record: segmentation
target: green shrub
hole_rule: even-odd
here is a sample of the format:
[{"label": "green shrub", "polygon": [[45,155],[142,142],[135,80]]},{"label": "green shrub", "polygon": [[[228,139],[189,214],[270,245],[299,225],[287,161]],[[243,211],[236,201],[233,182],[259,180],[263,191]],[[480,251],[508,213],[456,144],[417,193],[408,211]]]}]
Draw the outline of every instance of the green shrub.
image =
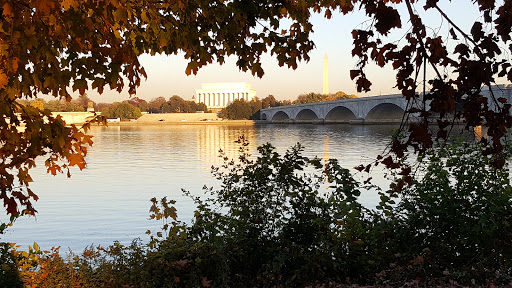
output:
[{"label": "green shrub", "polygon": [[496,169],[489,165],[490,158],[482,155],[481,146],[466,142],[457,142],[440,149],[429,151],[425,157],[427,165],[421,176],[415,180],[414,186],[408,187],[403,191],[401,200],[395,210],[395,214],[398,219],[395,230],[400,232],[396,237],[402,241],[396,244],[396,253],[401,253],[404,258],[417,259],[425,275],[457,275],[459,279],[488,278],[509,275],[512,264],[512,188],[509,181],[509,172],[506,166],[503,170]]},{"label": "green shrub", "polygon": [[138,240],[127,246],[116,243],[106,248],[87,248],[82,254],[61,258],[57,250],[42,252],[37,249],[28,253],[13,251],[12,256],[3,252],[3,261],[19,267],[19,275],[13,274],[14,280],[40,287],[124,287],[283,287],[301,287],[333,283],[340,285],[353,283],[374,285],[435,287],[456,286],[506,285],[511,282],[512,240],[510,225],[512,218],[512,191],[507,170],[496,170],[490,167],[488,158],[482,155],[480,146],[461,142],[430,151],[425,155],[411,186],[406,186],[393,197],[382,192],[380,210],[369,210],[359,203],[358,198],[364,189],[335,159],[323,165],[318,158],[309,158],[302,155],[302,147],[297,145],[281,155],[268,143],[258,148],[259,157],[253,158],[248,154],[247,143],[241,138],[241,154],[238,160],[225,159],[224,165],[213,169],[213,175],[221,182],[218,189],[204,187],[208,198],[189,195],[197,205],[193,222],[187,225],[178,220],[174,200],[152,199],[150,218],[163,222],[162,231],[152,234],[149,243],[145,244]]},{"label": "green shrub", "polygon": [[142,116],[140,109],[126,102],[120,103],[116,102],[111,105],[110,106],[105,108],[101,111],[102,115],[108,118],[120,118],[121,120],[132,119],[136,119]]}]

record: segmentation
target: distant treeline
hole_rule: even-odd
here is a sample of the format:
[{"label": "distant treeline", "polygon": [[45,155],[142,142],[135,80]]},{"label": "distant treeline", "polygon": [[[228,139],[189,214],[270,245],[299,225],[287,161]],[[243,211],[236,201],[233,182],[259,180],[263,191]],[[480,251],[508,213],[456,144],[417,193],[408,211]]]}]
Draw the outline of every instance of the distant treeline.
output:
[{"label": "distant treeline", "polygon": [[288,105],[310,103],[336,100],[354,98],[358,97],[354,95],[349,95],[340,91],[333,94],[308,93],[299,95],[296,100],[292,101],[287,100],[281,101],[276,100],[274,96],[270,95],[260,100],[256,96],[252,101],[238,100],[234,101],[220,112],[220,117],[234,120],[243,119],[259,120],[260,118],[259,110],[263,108],[267,108]]},{"label": "distant treeline", "polygon": [[194,113],[198,111],[207,112],[207,107],[202,103],[197,104],[195,101],[188,101],[176,95],[172,96],[167,100],[163,97],[156,98],[148,102],[137,97],[121,102],[107,103],[97,103],[92,100],[85,93],[77,98],[70,101],[62,100],[56,100],[46,101],[40,98],[33,100],[21,100],[20,104],[27,105],[41,109],[47,109],[53,112],[84,112],[91,108],[109,118],[135,119],[141,116],[141,112],[156,113]]},{"label": "distant treeline", "polygon": [[[163,97],[158,97],[148,102],[146,100],[135,97],[122,102],[106,103],[96,103],[89,98],[86,93],[71,101],[59,100],[46,101],[40,98],[33,100],[21,100],[20,103],[41,109],[47,109],[53,112],[83,112],[88,110],[88,108],[94,108],[94,111],[99,111],[105,116],[109,118],[134,119],[140,117],[142,112],[153,113],[194,113],[199,111],[208,112],[207,106],[203,103],[197,103],[192,100],[185,100],[179,96],[175,95],[171,97],[167,100]],[[263,108],[267,108],[288,105],[309,103],[352,98],[356,98],[356,95],[349,95],[341,91],[336,93],[327,95],[315,93],[300,94],[295,101],[285,100],[277,100],[272,94],[260,100],[257,96],[252,101],[236,100],[220,111],[220,117],[228,119],[259,119],[259,111]]]}]

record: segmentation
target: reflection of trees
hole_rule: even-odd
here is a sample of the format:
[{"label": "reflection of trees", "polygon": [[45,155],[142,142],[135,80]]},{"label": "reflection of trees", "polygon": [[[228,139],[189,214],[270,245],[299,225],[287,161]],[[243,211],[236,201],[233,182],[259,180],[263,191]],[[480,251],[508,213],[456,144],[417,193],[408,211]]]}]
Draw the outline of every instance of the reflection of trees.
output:
[{"label": "reflection of trees", "polygon": [[248,126],[215,125],[204,125],[204,129],[198,129],[197,131],[198,141],[197,139],[198,155],[200,160],[214,164],[221,164],[222,162],[219,156],[219,152],[221,149],[225,152],[227,157],[232,159],[237,158],[239,154],[238,152],[240,144],[235,142],[242,134],[249,142],[249,149],[254,150],[257,145],[255,135],[255,131],[252,125]]}]

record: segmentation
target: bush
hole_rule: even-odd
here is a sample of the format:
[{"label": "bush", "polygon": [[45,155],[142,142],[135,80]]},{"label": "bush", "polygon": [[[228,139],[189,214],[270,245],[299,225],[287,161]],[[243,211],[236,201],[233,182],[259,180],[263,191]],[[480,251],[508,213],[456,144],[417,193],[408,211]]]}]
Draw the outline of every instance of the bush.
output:
[{"label": "bush", "polygon": [[142,115],[140,109],[126,102],[122,102],[124,103],[114,103],[108,107],[105,108],[101,111],[102,115],[108,118],[120,118],[121,120],[132,119],[136,119],[140,117]]},{"label": "bush", "polygon": [[[490,159],[482,155],[480,146],[466,143],[458,143],[430,151],[421,161],[423,165],[412,185],[403,188],[398,196],[395,189],[382,193],[380,210],[369,210],[359,203],[358,198],[364,188],[334,159],[323,165],[318,158],[303,157],[301,145],[297,145],[281,156],[269,143],[258,148],[259,157],[253,158],[248,154],[246,142],[241,138],[241,157],[236,161],[226,158],[223,166],[213,169],[213,175],[221,182],[220,189],[204,188],[210,198],[196,197],[185,191],[198,205],[192,225],[186,225],[178,220],[173,200],[152,200],[150,218],[164,222],[163,230],[151,235],[150,243],[144,244],[136,240],[129,247],[117,243],[107,248],[88,248],[80,255],[71,255],[66,259],[61,258],[56,250],[44,252],[34,249],[27,253],[13,250],[10,263],[18,263],[19,278],[26,284],[48,287],[81,285],[85,287],[235,287],[300,287],[327,284],[342,287],[351,283],[396,286],[444,287],[449,286],[507,285],[511,282],[512,256],[510,224],[512,220],[512,191],[507,170],[495,170],[489,166]],[[392,186],[398,185],[399,176]]]},{"label": "bush", "polygon": [[482,155],[481,146],[465,142],[457,142],[446,147],[428,152],[426,156],[426,167],[422,176],[417,179],[412,187],[408,187],[403,191],[401,200],[395,210],[397,221],[396,229],[400,243],[395,243],[396,251],[406,258],[415,259],[422,262],[421,268],[426,275],[457,275],[461,278],[478,279],[482,280],[501,275],[510,275],[512,264],[512,189],[509,179],[509,172],[506,167],[502,170],[496,169],[488,164],[492,159]]}]

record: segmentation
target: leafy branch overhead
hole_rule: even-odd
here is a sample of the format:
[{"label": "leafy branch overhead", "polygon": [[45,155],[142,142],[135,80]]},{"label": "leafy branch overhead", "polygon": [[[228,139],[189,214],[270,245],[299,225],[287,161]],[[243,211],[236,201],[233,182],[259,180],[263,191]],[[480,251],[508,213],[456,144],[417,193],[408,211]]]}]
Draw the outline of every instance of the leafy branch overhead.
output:
[{"label": "leafy branch overhead", "polygon": [[[89,90],[96,90],[101,94],[106,89],[121,91],[126,88],[133,95],[146,74],[138,59],[141,54],[183,54],[189,63],[185,74],[196,73],[201,67],[214,62],[223,63],[227,56],[235,57],[238,68],[261,78],[264,73],[260,58],[265,52],[273,55],[280,65],[295,69],[300,61],[307,61],[314,46],[311,36],[313,29],[311,18],[314,13],[321,13],[328,19],[337,11],[345,14],[358,9],[363,11],[373,20],[366,29],[353,30],[354,46],[352,54],[360,59],[350,74],[360,91],[369,91],[372,82],[366,77],[365,68],[371,61],[380,66],[391,64],[396,72],[396,86],[408,99],[430,105],[416,111],[423,122],[410,124],[408,139],[393,143],[392,147],[397,156],[401,156],[409,146],[423,152],[432,145],[431,136],[445,139],[450,122],[455,118],[464,118],[468,127],[487,124],[491,141],[485,153],[500,154],[502,150],[501,140],[512,121],[509,115],[510,105],[498,97],[492,99],[500,109],[496,111],[489,110],[490,104],[481,95],[481,89],[494,83],[498,77],[512,78],[511,64],[504,49],[510,42],[512,2],[474,1],[482,13],[482,22],[475,22],[470,32],[464,32],[437,5],[438,1],[430,0],[423,2],[407,0],[381,1],[357,0],[329,1],[245,0],[228,1],[191,0],[0,0],[0,133],[1,137],[0,196],[10,215],[18,213],[20,205],[30,213],[35,212],[30,201],[38,198],[26,187],[30,181],[29,170],[38,156],[48,157],[46,163],[50,173],[64,171],[69,164],[84,168],[85,146],[92,142],[80,136],[78,127],[66,127],[62,120],[50,117],[50,112],[20,105],[17,100],[45,94],[70,101],[72,92],[84,93]],[[420,9],[438,12],[451,26],[449,34],[459,44],[453,49],[449,49],[445,38],[429,35],[418,13]],[[419,87],[417,76],[422,65],[429,65],[435,73],[428,81],[430,92],[420,99],[416,94]],[[386,41],[388,35],[395,29],[410,25],[403,44]],[[438,117],[439,132],[430,132],[428,124],[433,115]],[[397,9],[400,5],[406,8],[402,14]],[[463,105],[464,110],[455,110],[457,104]],[[63,159],[64,166],[54,164]],[[504,164],[497,159],[496,166]]]},{"label": "leafy branch overhead", "polygon": [[[507,128],[511,127],[510,105],[505,98],[501,97],[502,92],[494,86],[499,81],[512,80],[512,73],[510,61],[510,36],[512,21],[509,16],[512,11],[512,5],[509,0],[499,4],[495,1],[473,1],[483,16],[474,23],[470,31],[465,32],[437,5],[439,1],[429,0],[419,6],[417,1],[391,1],[403,5],[407,12],[400,16],[393,4],[384,2],[362,1],[361,6],[374,21],[367,29],[353,31],[354,46],[351,55],[358,57],[357,69],[349,71],[351,78],[356,81],[358,91],[370,91],[371,81],[366,77],[365,69],[369,63],[373,62],[381,67],[389,63],[396,72],[396,86],[415,107],[407,112],[415,113],[421,121],[409,124],[407,137],[403,141],[395,140],[390,149],[400,158],[409,147],[413,147],[415,151],[423,152],[432,147],[432,138],[438,140],[447,138],[452,124],[458,120],[463,120],[468,130],[481,125],[488,128],[489,144],[486,139],[481,140],[487,145],[484,154],[500,155],[491,163],[498,168],[504,165],[503,142]],[[449,23],[448,35],[439,36],[427,29],[420,16],[419,9],[438,14],[443,20]],[[407,23],[410,27],[401,44],[388,42],[383,39],[392,29],[401,27]],[[489,89],[491,97],[487,98],[482,95],[482,89]],[[390,158],[385,158],[389,160],[386,166],[393,167],[396,163]],[[427,67],[433,76],[425,77]],[[431,123],[437,123],[435,131],[430,127]],[[509,49],[502,48],[506,43]],[[417,92],[425,92],[421,96]]]}]

